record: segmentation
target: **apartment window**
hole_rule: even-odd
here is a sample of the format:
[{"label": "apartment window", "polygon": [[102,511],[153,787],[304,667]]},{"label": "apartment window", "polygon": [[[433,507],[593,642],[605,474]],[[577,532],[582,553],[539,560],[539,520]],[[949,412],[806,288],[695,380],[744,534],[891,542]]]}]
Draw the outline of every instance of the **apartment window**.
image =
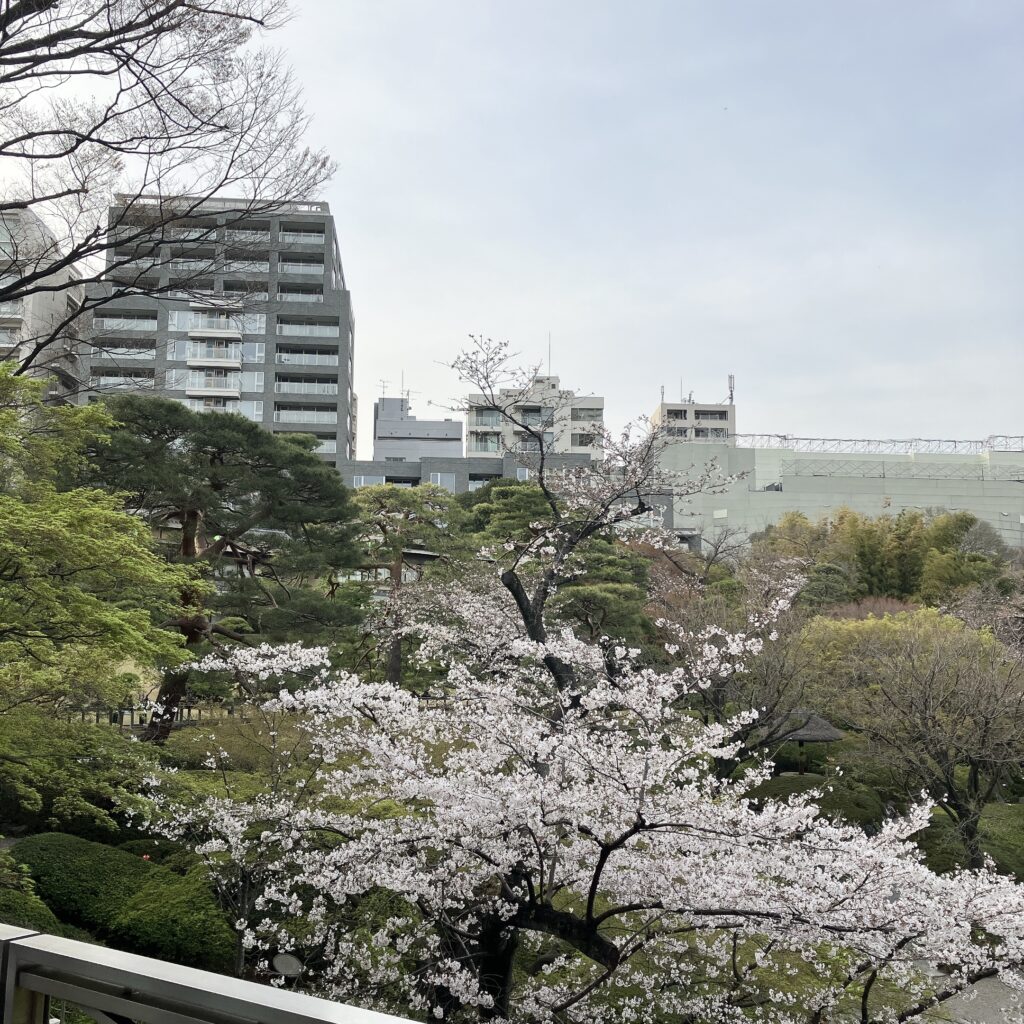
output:
[{"label": "apartment window", "polygon": [[666,415],[667,420],[674,421],[686,421],[688,414],[688,410],[682,409],[668,409]]},{"label": "apartment window", "polygon": [[498,410],[486,409],[478,409],[474,411],[473,422],[476,425],[483,426],[500,427],[502,423],[502,415]]},{"label": "apartment window", "polygon": [[571,419],[574,421],[600,421],[603,417],[603,409],[598,407],[573,407],[571,411]]},{"label": "apartment window", "polygon": [[358,475],[353,477],[353,488],[359,488],[367,486],[372,486],[383,485],[385,481],[384,475]]},{"label": "apartment window", "polygon": [[698,427],[694,429],[694,438],[726,438],[729,432],[724,428],[704,428]]},{"label": "apartment window", "polygon": [[495,452],[499,451],[500,445],[500,440],[499,435],[490,433],[471,433],[469,441],[469,450],[479,452]]},{"label": "apartment window", "polygon": [[291,288],[281,288],[277,293],[277,300],[285,302],[313,302],[322,303],[324,299],[323,291],[316,289],[303,290]]},{"label": "apartment window", "polygon": [[595,442],[595,435],[591,433],[571,433],[570,443],[572,447],[592,447]]},{"label": "apartment window", "polygon": [[336,438],[318,438],[318,443],[315,450],[317,454],[335,454],[337,451],[337,442]]},{"label": "apartment window", "polygon": [[695,415],[695,419],[699,421],[726,421],[728,418],[728,413],[723,410],[696,410]]},{"label": "apartment window", "polygon": [[455,473],[430,473],[430,483],[437,485],[449,491],[454,493],[455,489]]},{"label": "apartment window", "polygon": [[530,477],[530,471],[528,468],[518,467],[516,470],[516,480],[522,482],[529,481]]}]

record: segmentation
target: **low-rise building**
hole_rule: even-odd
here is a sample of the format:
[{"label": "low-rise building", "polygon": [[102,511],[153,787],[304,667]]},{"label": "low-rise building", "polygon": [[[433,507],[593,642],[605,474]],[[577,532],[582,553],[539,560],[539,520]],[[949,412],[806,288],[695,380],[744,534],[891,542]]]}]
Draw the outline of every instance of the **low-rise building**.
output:
[{"label": "low-rise building", "polygon": [[[425,457],[419,460],[388,459],[339,461],[338,468],[346,485],[353,488],[386,484],[403,487],[411,487],[423,484],[434,484],[455,493],[463,493],[476,490],[493,480],[506,479],[525,481],[534,479],[535,471],[529,464],[528,457],[507,453],[497,458],[472,456],[448,458],[440,457]],[[550,455],[547,461],[550,468],[587,465],[591,461],[589,455],[566,453]]]},{"label": "low-rise building", "polygon": [[463,453],[462,423],[454,419],[424,420],[412,415],[408,397],[395,398],[381,397],[374,404],[373,441],[373,460],[417,461],[423,458],[459,458]]},{"label": "low-rise building", "polygon": [[[714,459],[722,476],[733,479],[718,493],[703,493],[674,500],[672,526],[679,535],[694,538],[727,529],[750,535],[775,523],[788,512],[800,512],[813,521],[826,520],[844,508],[872,517],[910,510],[923,512],[966,511],[993,527],[1006,544],[1024,548],[1024,436],[996,436],[974,441],[914,439],[873,440],[802,438],[722,432],[735,424],[735,407],[720,405],[670,405],[660,404],[651,421],[670,426],[668,442],[660,458],[663,470],[681,475]],[[716,423],[714,434],[695,434],[699,423]],[[701,412],[722,412],[720,420],[696,419]],[[669,415],[674,410],[686,411],[686,419],[675,420]]]}]

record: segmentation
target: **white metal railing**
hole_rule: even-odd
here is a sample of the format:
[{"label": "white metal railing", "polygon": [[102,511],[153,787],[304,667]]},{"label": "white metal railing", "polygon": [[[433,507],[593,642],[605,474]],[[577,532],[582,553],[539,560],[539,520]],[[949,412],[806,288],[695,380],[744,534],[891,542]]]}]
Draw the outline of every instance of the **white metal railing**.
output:
[{"label": "white metal railing", "polygon": [[236,228],[225,230],[225,240],[231,240],[244,241],[265,242],[269,243],[270,239],[270,233],[269,229],[249,229]]},{"label": "white metal railing", "polygon": [[737,447],[781,449],[803,452],[868,454],[953,454],[974,455],[989,452],[1024,452],[1024,435],[991,435],[985,439],[967,440],[912,438],[906,439],[853,439],[807,438],[769,434],[734,434],[729,437]]},{"label": "white metal railing", "polygon": [[0,924],[0,951],[3,968],[3,1021],[7,1024],[46,1024],[50,1018],[49,1000],[63,1000],[83,1010],[82,1015],[101,1021],[130,1021],[136,1024],[220,1024],[243,1021],[271,1021],[275,1024],[402,1024],[408,1020],[280,988],[255,983],[95,945]]},{"label": "white metal railing", "polygon": [[156,358],[156,348],[121,348],[93,344],[89,355],[94,358],[106,358],[130,360],[151,360]]},{"label": "white metal railing", "polygon": [[90,386],[94,389],[129,388],[155,388],[155,379],[151,377],[111,376],[90,377]]},{"label": "white metal railing", "polygon": [[0,302],[0,315],[8,316],[17,315],[21,315],[23,304],[21,299],[9,300],[11,301]]},{"label": "white metal railing", "polygon": [[325,352],[296,352],[278,351],[275,356],[275,360],[278,364],[291,365],[330,366],[338,367],[339,363],[339,357],[337,353]]},{"label": "white metal railing", "polygon": [[99,330],[153,331],[157,328],[157,318],[133,317],[93,316],[93,328]]},{"label": "white metal railing", "polygon": [[334,337],[340,337],[340,327],[336,324],[304,323],[292,323],[279,321],[277,325],[277,334],[283,336]]},{"label": "white metal railing", "polygon": [[279,230],[279,242],[289,243],[312,244],[324,244],[325,236],[322,232],[306,231],[299,231]]},{"label": "white metal railing", "polygon": [[290,302],[317,302],[321,303],[325,300],[322,292],[299,292],[279,291],[276,296],[279,301]]},{"label": "white metal railing", "polygon": [[315,450],[319,454],[337,454],[337,442],[335,438],[330,440],[321,440]]},{"label": "white metal railing", "polygon": [[338,383],[328,381],[276,381],[275,386],[275,393],[338,395]]},{"label": "white metal railing", "polygon": [[226,260],[222,265],[222,273],[269,273],[269,261]]},{"label": "white metal railing", "polygon": [[274,415],[274,422],[288,423],[336,424],[338,420],[338,415],[336,411],[309,409],[292,409],[288,410],[275,410]]},{"label": "white metal railing", "polygon": [[282,274],[311,274],[322,275],[324,272],[324,265],[310,262],[288,262],[279,260],[278,265],[278,272]]}]

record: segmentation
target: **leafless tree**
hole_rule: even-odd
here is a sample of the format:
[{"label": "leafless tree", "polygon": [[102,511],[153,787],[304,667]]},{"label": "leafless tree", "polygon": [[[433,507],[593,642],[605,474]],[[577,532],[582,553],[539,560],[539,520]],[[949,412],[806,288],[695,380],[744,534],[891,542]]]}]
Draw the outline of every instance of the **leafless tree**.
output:
[{"label": "leafless tree", "polygon": [[949,616],[923,614],[854,624],[835,674],[825,683],[832,688],[834,712],[867,738],[877,759],[902,782],[908,792],[926,790],[956,827],[973,868],[985,861],[979,825],[984,806],[998,796],[1003,783],[1020,774],[1024,760],[1024,666],[989,633],[973,630]]},{"label": "leafless tree", "polygon": [[77,333],[77,325],[97,308],[130,296],[185,291],[210,274],[212,257],[199,255],[169,281],[160,268],[211,241],[218,226],[210,207],[224,224],[241,226],[278,210],[283,202],[312,199],[333,170],[327,155],[306,148],[303,139],[308,122],[293,75],[279,54],[261,44],[263,32],[279,27],[288,16],[287,0],[5,0],[0,13],[0,303],[24,302],[35,296],[63,297],[74,284],[104,284],[67,303],[48,303],[49,316],[35,319],[6,358],[17,357],[18,373],[47,366]]}]

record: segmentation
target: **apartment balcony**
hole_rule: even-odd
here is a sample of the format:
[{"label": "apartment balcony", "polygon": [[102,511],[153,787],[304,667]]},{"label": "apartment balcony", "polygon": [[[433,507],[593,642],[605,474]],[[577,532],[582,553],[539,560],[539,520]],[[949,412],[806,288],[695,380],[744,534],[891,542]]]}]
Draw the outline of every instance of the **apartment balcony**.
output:
[{"label": "apartment balcony", "polygon": [[312,351],[300,352],[279,351],[275,352],[275,363],[283,365],[336,367],[340,365],[338,352],[317,352]]},{"label": "apartment balcony", "polygon": [[0,302],[0,317],[7,318],[21,318],[23,310],[23,301],[19,299],[4,302]]},{"label": "apartment balcony", "polygon": [[334,425],[338,423],[338,414],[336,410],[302,409],[289,409],[285,410],[274,410],[274,422],[285,424],[291,423],[298,424],[325,424]]},{"label": "apartment balcony", "polygon": [[96,390],[125,389],[151,389],[155,387],[155,379],[151,377],[111,376],[98,376],[90,378],[90,387]]},{"label": "apartment balcony", "polygon": [[323,232],[292,230],[279,230],[278,239],[280,243],[293,244],[314,245],[323,246],[325,242],[325,236]]},{"label": "apartment balcony", "polygon": [[325,395],[336,396],[339,392],[337,382],[328,381],[276,381],[274,389],[276,393],[300,395]]},{"label": "apartment balcony", "polygon": [[242,370],[242,358],[240,352],[236,354],[217,355],[189,354],[186,358],[186,366],[190,368],[209,368]]},{"label": "apartment balcony", "polygon": [[235,328],[230,329],[220,328],[201,328],[194,330],[190,330],[187,332],[189,339],[202,340],[208,339],[234,341],[241,341],[242,337],[242,332]]},{"label": "apartment balcony", "polygon": [[126,360],[137,361],[156,360],[156,348],[121,348],[110,345],[94,345],[87,352],[88,358],[110,359],[116,361]]},{"label": "apartment balcony", "polygon": [[300,262],[278,261],[278,273],[290,275],[314,275],[323,276],[325,268],[323,264],[310,262]]},{"label": "apartment balcony", "polygon": [[234,383],[215,381],[207,381],[202,383],[186,383],[185,394],[189,397],[221,397],[235,399],[240,399],[241,395],[240,383]]}]

